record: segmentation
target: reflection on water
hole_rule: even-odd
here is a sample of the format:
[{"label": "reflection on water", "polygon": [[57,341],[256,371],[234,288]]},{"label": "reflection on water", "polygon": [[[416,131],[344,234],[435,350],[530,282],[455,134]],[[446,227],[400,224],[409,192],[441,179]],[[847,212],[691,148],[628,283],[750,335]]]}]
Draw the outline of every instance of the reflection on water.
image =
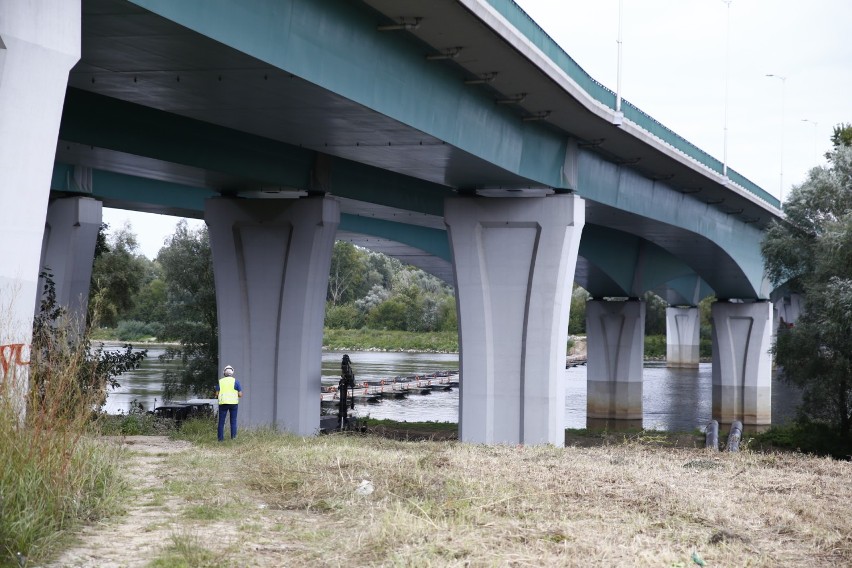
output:
[{"label": "reflection on water", "polygon": [[161,348],[148,348],[147,356],[138,369],[118,377],[120,387],[108,393],[104,411],[110,414],[127,413],[131,404],[134,400],[142,404],[146,410],[153,410],[155,403],[159,404],[163,402],[162,390],[163,372],[169,368],[176,368],[180,365],[177,361],[163,362],[158,358],[166,351]]},{"label": "reflection on water", "polygon": [[[667,369],[664,363],[648,362],[644,367],[643,400],[643,426],[648,429],[684,431],[705,426],[711,419],[712,376],[710,363],[703,363],[696,369]],[[458,354],[362,352],[349,352],[357,381],[382,379],[428,373],[433,371],[458,369]],[[403,399],[383,399],[377,403],[356,404],[356,415],[407,421],[441,421],[458,422],[458,390],[437,391],[427,395],[412,394]],[[119,378],[121,388],[109,394],[105,409],[108,413],[126,412],[134,398],[148,409],[153,408],[154,400],[162,401],[162,372],[169,365],[158,360],[158,356],[163,353],[163,349],[150,349],[148,356],[140,369]],[[586,368],[581,366],[565,370],[565,427],[586,428]],[[772,388],[773,410],[773,423],[780,424],[793,418],[795,406],[800,398],[795,389],[773,378]],[[328,351],[322,355],[322,375],[324,382],[335,382],[339,377],[342,352]],[[251,396],[251,377],[240,377],[247,396]]]}]

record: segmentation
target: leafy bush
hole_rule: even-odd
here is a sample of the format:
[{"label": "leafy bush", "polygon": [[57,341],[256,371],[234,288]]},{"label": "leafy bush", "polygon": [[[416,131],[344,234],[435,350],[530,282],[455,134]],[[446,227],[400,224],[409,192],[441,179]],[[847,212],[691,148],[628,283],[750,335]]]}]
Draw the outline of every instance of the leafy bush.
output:
[{"label": "leafy bush", "polygon": [[334,305],[328,304],[326,308],[325,321],[325,326],[330,328],[343,329],[357,329],[363,326],[364,322],[364,317],[354,304],[350,303],[348,304]]},{"label": "leafy bush", "polygon": [[161,337],[164,325],[155,322],[147,323],[135,320],[123,320],[118,323],[117,332],[118,339],[122,341],[137,341],[145,338],[156,337]]},{"label": "leafy bush", "polygon": [[131,411],[127,414],[110,415],[102,414],[98,416],[98,430],[103,435],[121,435],[125,436],[148,435],[167,435],[176,428],[175,420],[161,418],[147,412],[140,406],[131,403]]},{"label": "leafy bush", "polygon": [[752,435],[749,447],[758,448],[764,447],[789,449],[824,456],[829,456],[839,459],[852,459],[852,442],[840,434],[837,429],[826,423],[814,422],[803,419],[792,424],[780,426],[774,426],[765,432]]},{"label": "leafy bush", "polygon": [[367,316],[367,323],[370,328],[378,330],[406,330],[406,305],[395,297],[382,303],[371,310]]},{"label": "leafy bush", "polygon": [[667,343],[665,335],[650,335],[644,337],[644,357],[647,359],[665,359],[667,355]]}]

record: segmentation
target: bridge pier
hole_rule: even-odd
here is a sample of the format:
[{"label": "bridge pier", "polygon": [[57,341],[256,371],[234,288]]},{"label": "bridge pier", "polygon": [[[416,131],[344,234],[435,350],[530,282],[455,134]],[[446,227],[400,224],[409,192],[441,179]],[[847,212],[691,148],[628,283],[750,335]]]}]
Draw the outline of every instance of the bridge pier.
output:
[{"label": "bridge pier", "polygon": [[642,389],[644,349],[645,302],[632,299],[627,301],[590,300],[586,305],[587,353],[587,425],[591,428],[604,427],[620,429],[642,425]]},{"label": "bridge pier", "polygon": [[699,364],[700,324],[700,311],[698,307],[693,306],[689,307],[666,307],[667,367],[680,368],[697,368]]},{"label": "bridge pier", "polygon": [[453,253],[460,334],[460,371],[459,436],[462,441],[479,443],[542,444],[564,445],[564,374],[571,289],[585,214],[584,201],[576,195],[563,194],[539,198],[450,198],[445,201],[445,220]]},{"label": "bridge pier", "polygon": [[773,317],[773,307],[770,302],[762,301],[739,303],[720,301],[712,305],[713,336],[712,395],[713,417],[722,423],[729,424],[739,419],[747,426],[767,426],[771,424],[771,373],[772,361],[770,352]]},{"label": "bridge pier", "polygon": [[[41,261],[40,267],[49,269],[52,274],[55,285],[57,303],[67,309],[71,325],[78,326],[81,331],[85,324],[94,255],[99,230],[102,220],[102,205],[100,201],[85,197],[74,197],[55,200],[48,207],[42,246]],[[36,311],[38,313],[40,298],[36,298]]]},{"label": "bridge pier", "polygon": [[[5,250],[0,270],[0,345],[27,345],[31,342],[33,310],[38,292],[39,262],[58,132],[69,71],[80,58],[81,44],[81,10],[79,0],[35,0],[28,2],[0,0],[0,129],[0,211],[3,217],[0,232]],[[15,405],[23,415],[23,398],[27,381],[27,367],[23,365],[4,366],[0,371],[0,384],[7,380],[14,381]]]},{"label": "bridge pier", "polygon": [[219,366],[233,365],[246,393],[241,400],[239,417],[242,423],[253,426],[270,425],[300,435],[313,435],[319,430],[320,410],[321,356],[325,300],[333,245],[340,214],[337,201],[322,197],[310,197],[297,200],[246,200],[215,198],[206,201],[205,218],[210,230],[219,323]]}]

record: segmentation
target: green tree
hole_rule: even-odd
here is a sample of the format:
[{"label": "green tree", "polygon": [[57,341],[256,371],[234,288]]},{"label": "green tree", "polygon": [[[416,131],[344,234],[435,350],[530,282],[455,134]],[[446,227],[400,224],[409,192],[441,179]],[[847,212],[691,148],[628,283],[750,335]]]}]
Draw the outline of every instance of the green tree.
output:
[{"label": "green tree", "polygon": [[336,306],[327,302],[325,317],[325,327],[333,329],[359,329],[363,326],[364,320],[364,316],[354,303],[340,304]]},{"label": "green tree", "polygon": [[[125,344],[121,350],[113,349],[105,350],[103,343],[93,348],[90,338],[90,327],[86,326],[81,333],[68,319],[67,309],[57,303],[55,285],[51,272],[43,271],[39,276],[44,283],[39,309],[34,318],[30,357],[30,387],[39,395],[34,399],[38,404],[44,396],[55,401],[59,399],[48,395],[50,389],[60,389],[53,394],[61,393],[67,408],[53,410],[57,415],[70,416],[79,415],[77,404],[100,405],[105,404],[107,389],[120,387],[117,379],[121,374],[136,369],[147,355],[147,350],[134,351],[131,344]],[[69,383],[69,375],[74,377]]]},{"label": "green tree", "polygon": [[373,329],[406,330],[406,305],[397,296],[381,303],[370,311],[367,317],[367,323],[369,328]]},{"label": "green tree", "polygon": [[572,292],[571,303],[569,318],[569,334],[574,335],[581,335],[586,333],[586,304],[590,296],[588,292],[574,283]]},{"label": "green tree", "polygon": [[438,316],[435,328],[439,331],[458,331],[457,307],[454,296],[450,295],[445,295],[440,301],[438,305]]},{"label": "green tree", "polygon": [[329,275],[327,299],[333,305],[353,301],[365,293],[366,276],[369,272],[366,263],[366,254],[350,243],[343,241],[336,241],[333,250]]},{"label": "green tree", "polygon": [[165,397],[172,398],[179,394],[208,394],[217,376],[218,362],[218,325],[211,250],[207,228],[202,227],[195,231],[189,231],[186,221],[181,221],[158,254],[157,261],[162,267],[166,290],[168,317],[165,327],[164,334],[180,341],[180,347],[167,349],[163,359],[178,359],[183,363],[180,371],[167,371],[164,377]]},{"label": "green tree", "polygon": [[[845,136],[839,134],[833,138],[835,146],[827,155],[829,165],[812,169],[803,185],[794,187],[784,207],[787,222],[774,222],[767,231],[762,247],[767,275],[775,285],[786,284],[791,291],[805,294],[805,311],[793,329],[779,332],[774,352],[787,380],[801,387],[804,395],[801,412],[805,418],[824,422],[835,428],[848,441],[850,433],[850,412],[852,408],[852,148],[845,141]],[[847,127],[835,132],[850,131]]]},{"label": "green tree", "polygon": [[[90,306],[99,305],[99,324],[109,327],[115,327],[120,319],[126,319],[134,307],[135,298],[141,287],[145,272],[145,258],[137,253],[138,247],[137,239],[128,223],[108,237],[106,251],[103,247],[103,241],[96,249],[96,257],[94,262],[90,290]],[[94,301],[96,296],[100,302]]]},{"label": "green tree", "polygon": [[852,146],[852,124],[846,123],[834,126],[833,133],[831,139],[832,143],[835,148],[842,146]]},{"label": "green tree", "polygon": [[645,335],[666,335],[666,312],[667,302],[654,293],[649,291],[644,294],[645,306]]},{"label": "green tree", "polygon": [[135,307],[129,316],[131,319],[146,323],[152,323],[165,324],[168,318],[166,283],[164,279],[164,271],[160,263],[156,261],[150,261],[146,259],[145,274],[140,290],[136,298]]}]

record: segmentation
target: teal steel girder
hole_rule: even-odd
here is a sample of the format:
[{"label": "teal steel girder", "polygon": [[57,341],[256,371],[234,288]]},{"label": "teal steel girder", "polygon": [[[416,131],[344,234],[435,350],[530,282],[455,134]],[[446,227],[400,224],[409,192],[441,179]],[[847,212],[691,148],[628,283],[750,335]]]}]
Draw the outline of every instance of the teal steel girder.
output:
[{"label": "teal steel girder", "polygon": [[259,189],[262,182],[303,189],[309,188],[315,152],[272,140],[117,99],[69,87],[66,94],[59,134],[60,140],[75,142],[116,151],[258,180],[258,186],[240,189]]},{"label": "teal steel girder", "polygon": [[714,294],[713,290],[699,276],[694,275],[684,276],[667,281],[665,284],[654,289],[657,294],[662,297],[671,305],[695,306],[703,299]]},{"label": "teal steel girder", "polygon": [[[222,193],[259,189],[267,185],[330,193],[371,203],[434,215],[443,215],[443,198],[453,192],[447,187],[344,159],[322,154],[282,142],[69,87],[66,96],[59,136],[61,140],[99,147],[136,156],[141,156],[224,174],[245,180],[239,187],[210,187]],[[132,201],[141,202],[140,195]]]},{"label": "teal steel girder", "polygon": [[443,230],[354,215],[342,214],[338,230],[383,238],[410,246],[452,263],[451,254],[447,232]]},{"label": "teal steel girder", "polygon": [[640,297],[644,292],[663,286],[669,281],[686,276],[696,276],[694,271],[681,260],[653,243],[631,234],[600,226],[588,224],[584,227],[578,254],[607,275],[616,288],[603,290],[591,289],[587,290],[595,297],[612,296]]},{"label": "teal steel girder", "polygon": [[185,217],[202,218],[205,200],[218,194],[208,189],[182,184],[101,170],[93,169],[91,182],[92,192],[83,192],[72,182],[74,166],[57,162],[54,166],[51,182],[51,190],[64,193],[72,193],[95,198],[108,203],[121,204],[126,207],[135,207],[140,210],[168,211]]},{"label": "teal steel girder", "polygon": [[719,298],[765,298],[768,294],[768,286],[764,274],[760,246],[762,231],[757,227],[742,222],[713,206],[676,191],[662,182],[648,179],[634,172],[628,167],[611,163],[587,151],[580,151],[578,159],[578,184],[585,189],[583,193],[591,201],[611,207],[613,212],[612,228],[619,228],[632,234],[642,236],[683,261],[704,279],[712,288]]},{"label": "teal steel girder", "polygon": [[465,86],[459,71],[452,67],[425,60],[423,45],[403,35],[377,33],[377,15],[363,5],[335,0],[131,0],[134,4],[373,110],[539,184],[557,188],[562,188],[562,170],[567,142],[566,137],[541,125],[521,121],[515,111],[494,104],[494,99],[485,92]]}]

